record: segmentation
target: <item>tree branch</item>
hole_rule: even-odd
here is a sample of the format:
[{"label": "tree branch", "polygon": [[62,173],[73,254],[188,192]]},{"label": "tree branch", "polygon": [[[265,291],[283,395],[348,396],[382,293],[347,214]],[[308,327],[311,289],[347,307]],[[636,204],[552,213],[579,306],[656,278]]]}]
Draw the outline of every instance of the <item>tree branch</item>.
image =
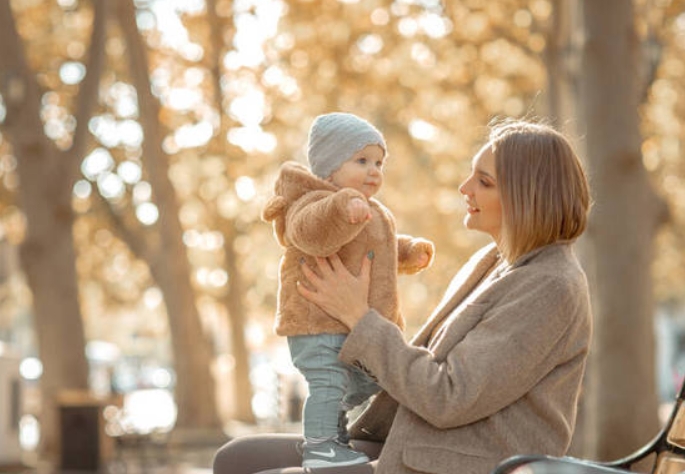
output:
[{"label": "tree branch", "polygon": [[64,166],[60,168],[64,178],[70,183],[74,181],[78,169],[77,165],[83,157],[88,137],[88,123],[97,100],[102,70],[104,66],[106,33],[107,0],[92,0],[94,16],[85,78],[80,87],[77,99],[77,106],[75,116],[77,123],[72,146],[66,153],[71,161],[70,166]]},{"label": "tree branch", "polygon": [[[16,149],[23,136],[22,132],[42,130],[42,123],[38,114],[40,108],[39,101],[41,91],[33,73],[27,63],[22,41],[18,33],[9,1],[0,1],[0,42],[3,46],[3,52],[0,56],[0,91],[4,99],[7,110],[7,115],[2,125],[4,129],[8,131],[8,138]],[[22,157],[22,159],[29,159],[32,157]]]}]

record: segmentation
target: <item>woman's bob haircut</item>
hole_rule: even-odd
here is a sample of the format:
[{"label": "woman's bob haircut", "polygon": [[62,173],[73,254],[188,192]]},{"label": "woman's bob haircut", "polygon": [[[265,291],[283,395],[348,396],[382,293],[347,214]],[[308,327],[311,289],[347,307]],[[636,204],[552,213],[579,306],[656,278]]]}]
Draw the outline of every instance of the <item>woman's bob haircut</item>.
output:
[{"label": "woman's bob haircut", "polygon": [[575,239],[583,233],[586,227],[590,205],[590,193],[587,177],[581,162],[567,139],[549,125],[519,120],[508,120],[491,125],[489,144],[494,155],[497,178],[502,203],[503,221],[500,248],[503,256],[511,263],[530,251],[555,242]]}]

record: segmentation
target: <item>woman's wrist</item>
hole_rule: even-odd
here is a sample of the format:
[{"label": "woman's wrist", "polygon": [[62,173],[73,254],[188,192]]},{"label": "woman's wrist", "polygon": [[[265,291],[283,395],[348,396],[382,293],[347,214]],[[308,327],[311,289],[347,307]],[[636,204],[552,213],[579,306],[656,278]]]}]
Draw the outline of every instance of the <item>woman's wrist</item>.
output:
[{"label": "woman's wrist", "polygon": [[345,319],[343,322],[351,331],[356,325],[371,309],[367,306],[361,306],[358,308],[353,309],[345,315]]}]

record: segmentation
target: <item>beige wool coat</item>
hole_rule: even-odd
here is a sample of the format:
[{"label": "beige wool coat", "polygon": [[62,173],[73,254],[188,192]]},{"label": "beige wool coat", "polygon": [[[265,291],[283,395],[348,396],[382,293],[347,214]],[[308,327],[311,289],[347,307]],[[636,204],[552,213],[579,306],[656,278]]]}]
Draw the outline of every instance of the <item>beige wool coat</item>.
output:
[{"label": "beige wool coat", "polygon": [[502,460],[512,455],[537,453],[560,456],[568,449],[575,423],[577,403],[591,335],[591,314],[586,277],[575,257],[570,243],[557,243],[536,250],[522,257],[513,266],[485,277],[483,285],[476,287],[498,262],[497,250],[493,245],[482,249],[455,276],[440,304],[410,343],[405,342],[400,332],[372,310],[353,328],[341,350],[340,359],[360,368],[376,378],[383,389],[351,427],[351,435],[356,438],[386,441],[375,474],[487,474]]},{"label": "beige wool coat", "polygon": [[[269,199],[262,212],[262,219],[272,223],[276,239],[285,249],[280,264],[277,312],[274,327],[278,335],[287,336],[321,334],[344,334],[350,332],[346,327],[300,295],[296,288],[297,281],[306,282],[301,269],[302,262],[316,269],[315,256],[324,257],[337,253],[343,263],[351,272],[358,274],[363,258],[372,250],[374,255],[369,296],[369,302],[389,321],[400,328],[404,329],[404,320],[400,314],[397,291],[397,273],[414,274],[431,264],[434,252],[433,244],[425,239],[396,234],[395,221],[390,211],[374,198],[368,199],[360,192],[349,188],[339,189],[312,174],[305,166],[295,162],[286,162],[282,166],[274,187],[274,196]],[[350,224],[346,211],[348,202],[355,197],[369,202],[372,218],[364,223]],[[427,264],[421,266],[417,263],[423,253],[430,255]]]}]

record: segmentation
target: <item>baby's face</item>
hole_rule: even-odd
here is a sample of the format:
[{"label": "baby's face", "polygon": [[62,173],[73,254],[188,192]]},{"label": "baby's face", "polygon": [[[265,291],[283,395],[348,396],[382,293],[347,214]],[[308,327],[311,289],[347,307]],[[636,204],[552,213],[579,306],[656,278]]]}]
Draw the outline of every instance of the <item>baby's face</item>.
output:
[{"label": "baby's face", "polygon": [[378,145],[369,145],[356,153],[339,168],[330,175],[326,180],[340,188],[346,187],[355,189],[359,191],[369,198],[376,194],[379,190],[383,181],[383,169],[385,154],[383,148]]}]

